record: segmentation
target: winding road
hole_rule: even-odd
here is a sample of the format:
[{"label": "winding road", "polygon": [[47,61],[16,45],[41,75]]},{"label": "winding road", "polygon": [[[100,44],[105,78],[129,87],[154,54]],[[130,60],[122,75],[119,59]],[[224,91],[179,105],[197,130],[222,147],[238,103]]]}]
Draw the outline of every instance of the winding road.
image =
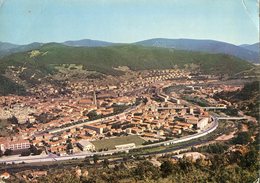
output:
[{"label": "winding road", "polygon": [[180,138],[152,144],[138,146],[134,148],[131,148],[123,150],[113,150],[98,152],[83,152],[76,154],[69,155],[63,156],[57,156],[52,154],[46,155],[30,156],[22,157],[16,156],[4,157],[0,158],[0,163],[12,164],[13,163],[17,164],[18,163],[34,163],[41,162],[58,161],[71,160],[77,158],[77,159],[94,156],[94,154],[99,155],[110,155],[116,153],[127,151],[135,149],[150,148],[148,147],[166,146],[183,142],[186,142],[192,140],[197,139],[206,135],[212,132],[217,129],[218,125],[218,120],[216,117],[212,117],[213,120],[206,129],[198,133]]}]

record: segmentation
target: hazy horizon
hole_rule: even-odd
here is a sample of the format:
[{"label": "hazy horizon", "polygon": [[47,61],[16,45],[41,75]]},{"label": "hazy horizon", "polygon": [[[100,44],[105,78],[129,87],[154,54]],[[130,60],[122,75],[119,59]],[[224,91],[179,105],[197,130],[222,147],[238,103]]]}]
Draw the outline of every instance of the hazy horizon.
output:
[{"label": "hazy horizon", "polygon": [[221,42],[229,44],[232,44],[236,46],[247,45],[251,45],[255,44],[260,43],[260,41],[253,43],[248,43],[236,44],[228,42],[223,41],[221,40],[207,39],[203,39],[185,38],[171,38],[159,37],[157,38],[151,38],[140,40],[139,40],[132,42],[116,42],[103,40],[93,39],[86,38],[71,40],[66,40],[58,42],[56,41],[42,42],[34,41],[36,42],[31,42],[23,44],[19,44],[11,42],[3,41],[0,40],[0,42],[4,43],[8,43],[16,45],[21,45],[19,46],[26,45],[36,43],[40,43],[44,44],[51,43],[63,43],[69,41],[76,41],[87,40],[98,41],[102,41],[111,43],[120,44],[132,44],[143,41],[155,39],[173,39],[177,40],[186,39],[194,40],[205,41],[214,41]]}]

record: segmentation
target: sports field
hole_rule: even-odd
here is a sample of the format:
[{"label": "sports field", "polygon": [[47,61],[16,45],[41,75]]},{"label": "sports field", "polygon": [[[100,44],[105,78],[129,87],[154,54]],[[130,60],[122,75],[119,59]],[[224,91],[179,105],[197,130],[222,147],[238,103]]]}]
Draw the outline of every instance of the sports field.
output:
[{"label": "sports field", "polygon": [[95,145],[95,148],[97,151],[101,149],[105,149],[108,148],[109,150],[114,149],[116,145],[121,145],[131,143],[135,143],[136,146],[141,145],[144,141],[143,139],[136,135],[132,135],[130,136],[118,137],[107,139],[100,140],[94,141],[91,142]]}]

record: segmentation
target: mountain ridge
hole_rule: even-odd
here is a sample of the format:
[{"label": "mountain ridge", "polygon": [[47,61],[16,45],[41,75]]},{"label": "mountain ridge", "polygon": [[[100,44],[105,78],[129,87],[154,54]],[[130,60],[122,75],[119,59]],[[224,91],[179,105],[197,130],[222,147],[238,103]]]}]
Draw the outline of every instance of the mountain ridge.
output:
[{"label": "mountain ridge", "polygon": [[[183,50],[204,52],[211,53],[218,53],[230,55],[235,56],[247,61],[255,63],[259,63],[259,51],[257,48],[257,44],[259,49],[259,43],[258,43],[251,45],[242,45],[238,46],[233,44],[220,41],[205,39],[189,39],[183,38],[179,39],[157,38],[152,38],[154,39],[149,39],[132,43],[116,43],[104,41],[88,39],[74,40],[66,41],[57,44],[62,44],[67,46],[76,47],[104,47],[118,45],[130,44],[134,44],[146,46],[160,47],[165,48],[174,48],[178,50]],[[32,50],[34,49],[38,49],[42,46],[50,43],[39,43],[37,42],[25,45],[17,45],[10,43],[0,42],[0,57],[6,56],[15,53]]]},{"label": "mountain ridge", "polygon": [[251,44],[240,45],[240,47],[242,47],[251,51],[257,52],[259,55],[260,49],[260,43],[258,43],[260,42],[256,43],[249,45]]},{"label": "mountain ridge", "polygon": [[97,40],[87,39],[82,39],[80,40],[73,40],[62,42],[62,44],[64,44],[68,46],[84,47],[97,47],[110,46],[114,44],[117,44],[115,43],[109,42]]},{"label": "mountain ridge", "polygon": [[[227,66],[232,62],[231,67],[235,63],[243,63],[244,66],[251,66],[251,64],[232,56],[221,54],[212,54],[200,52],[194,52],[182,50],[178,50],[171,48],[167,48],[147,47],[140,45],[132,45],[130,44],[109,46],[105,47],[74,47],[68,46],[58,43],[51,43],[41,46],[37,51],[37,55],[34,55],[30,52],[25,52],[13,54],[0,59],[0,64],[2,68],[7,65],[25,62],[30,62],[33,64],[53,64],[81,64],[86,65],[87,68],[100,70],[105,69],[111,70],[113,67],[122,66],[128,66],[134,70],[145,69],[168,68],[177,65],[182,67],[186,64],[197,64],[206,70],[210,67],[214,70],[216,66],[223,64]],[[235,66],[232,70],[239,71],[242,69],[236,70]],[[227,63],[223,62],[227,60]]]},{"label": "mountain ridge", "polygon": [[10,54],[16,53],[28,51],[34,49],[36,49],[40,48],[43,44],[44,43],[35,42],[25,45],[18,45],[6,42],[0,42],[0,58],[1,58],[5,56],[12,55]]},{"label": "mountain ridge", "polygon": [[183,38],[181,39],[177,39],[157,38],[153,38],[155,39],[151,39],[137,42],[134,44],[137,44],[145,46],[151,46],[169,48],[174,48],[180,50],[198,51],[202,52],[213,53],[221,53],[230,55],[238,57],[242,59],[250,61],[255,63],[259,62],[259,57],[258,53],[252,51],[241,47],[239,46],[224,42],[212,40],[207,40],[187,39]]}]

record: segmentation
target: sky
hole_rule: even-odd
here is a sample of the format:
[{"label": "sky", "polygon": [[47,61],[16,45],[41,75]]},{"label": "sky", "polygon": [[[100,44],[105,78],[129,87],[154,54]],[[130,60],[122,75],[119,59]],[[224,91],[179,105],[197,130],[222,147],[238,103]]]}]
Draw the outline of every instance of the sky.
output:
[{"label": "sky", "polygon": [[0,41],[18,44],[26,44],[34,42],[61,42],[69,40],[91,39],[123,43],[135,42],[147,39],[156,38],[175,38],[209,39],[227,42],[239,45],[259,42],[259,0],[0,0]]}]

